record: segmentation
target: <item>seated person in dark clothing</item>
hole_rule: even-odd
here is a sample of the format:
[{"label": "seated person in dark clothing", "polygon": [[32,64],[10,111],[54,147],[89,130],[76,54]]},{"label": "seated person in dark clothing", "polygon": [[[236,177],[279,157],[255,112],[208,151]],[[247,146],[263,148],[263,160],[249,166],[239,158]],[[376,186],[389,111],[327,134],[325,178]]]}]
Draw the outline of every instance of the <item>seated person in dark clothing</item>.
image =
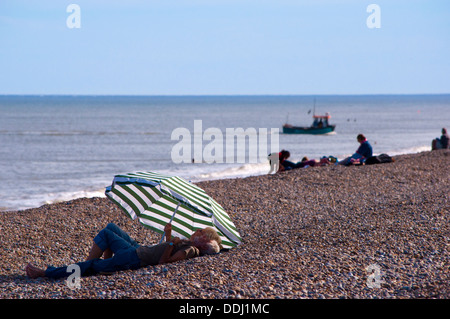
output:
[{"label": "seated person in dark clothing", "polygon": [[304,166],[306,165],[301,163],[303,162],[300,162],[294,163],[288,160],[287,160],[290,156],[290,152],[285,150],[282,150],[279,154],[279,171],[291,170],[292,169],[299,168]]},{"label": "seated person in dark clothing", "polygon": [[[107,227],[100,231],[95,238],[88,257],[86,261],[75,264],[79,266],[81,276],[87,276],[104,273],[109,273],[124,270],[141,268],[146,266],[173,262],[195,257],[205,254],[211,254],[218,253],[221,249],[221,239],[217,233],[213,228],[209,227],[197,230],[188,240],[182,240],[177,237],[171,237],[171,224],[165,225],[166,242],[152,246],[141,246],[126,233],[115,224],[109,223]],[[45,277],[54,278],[60,278],[67,277],[72,273],[67,271],[67,266],[57,267],[49,267],[45,270],[32,265],[28,264],[25,269],[27,275],[31,278]]]},{"label": "seated person in dark clothing", "polygon": [[450,139],[448,134],[446,128],[443,128],[442,130],[442,134],[440,138],[437,138],[432,141],[432,150],[443,149],[448,149],[449,147],[449,141]]},{"label": "seated person in dark clothing", "polygon": [[372,147],[363,134],[359,134],[357,137],[357,141],[361,144],[360,145],[356,152],[357,154],[361,155],[361,157],[366,159],[367,158],[372,156],[373,154],[373,152]]},{"label": "seated person in dark clothing", "polygon": [[290,152],[285,150],[282,150],[279,154],[279,171],[289,170],[292,169],[296,168],[296,164],[288,160],[287,160],[290,156]]},{"label": "seated person in dark clothing", "polygon": [[352,156],[348,157],[343,160],[338,162],[338,164],[345,165],[358,164],[356,163],[362,164],[365,160],[373,155],[373,152],[372,147],[363,134],[358,134],[357,139],[357,140],[360,144],[360,145],[356,151]]}]

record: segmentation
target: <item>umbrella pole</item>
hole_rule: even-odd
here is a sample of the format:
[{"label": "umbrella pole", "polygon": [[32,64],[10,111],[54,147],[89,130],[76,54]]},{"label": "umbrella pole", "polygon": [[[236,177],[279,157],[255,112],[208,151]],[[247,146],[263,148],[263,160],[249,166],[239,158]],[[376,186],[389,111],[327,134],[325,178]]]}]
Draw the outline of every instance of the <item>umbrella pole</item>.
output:
[{"label": "umbrella pole", "polygon": [[[180,205],[180,204],[179,202],[169,222],[170,223],[172,223],[173,220],[175,215],[176,215],[178,209]],[[161,239],[159,243],[160,245],[163,242],[165,234],[165,232],[164,232]]]}]

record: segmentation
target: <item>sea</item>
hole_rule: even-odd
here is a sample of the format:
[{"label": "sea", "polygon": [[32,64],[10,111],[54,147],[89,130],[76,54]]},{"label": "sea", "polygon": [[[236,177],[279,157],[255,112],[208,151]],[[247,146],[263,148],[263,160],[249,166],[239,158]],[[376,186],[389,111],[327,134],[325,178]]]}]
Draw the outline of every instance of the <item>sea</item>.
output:
[{"label": "sea", "polygon": [[[440,136],[442,127],[450,128],[450,94],[436,95],[339,95],[263,96],[70,96],[0,95],[0,210],[7,211],[39,207],[43,205],[83,197],[104,197],[105,187],[110,185],[115,175],[140,171],[150,171],[180,176],[191,182],[268,174],[270,167],[267,157],[268,153],[285,149],[291,152],[291,161],[298,161],[305,156],[311,159],[319,159],[323,156],[333,156],[341,159],[353,153],[359,147],[355,137],[360,133],[364,134],[372,145],[375,155],[383,153],[396,155],[431,151],[431,140]],[[335,132],[324,135],[295,135],[282,133],[282,125],[287,122],[299,126],[312,125],[312,114],[331,114],[330,123],[336,125]],[[228,132],[234,132],[237,136],[229,138]],[[259,152],[255,160],[254,152]]]}]

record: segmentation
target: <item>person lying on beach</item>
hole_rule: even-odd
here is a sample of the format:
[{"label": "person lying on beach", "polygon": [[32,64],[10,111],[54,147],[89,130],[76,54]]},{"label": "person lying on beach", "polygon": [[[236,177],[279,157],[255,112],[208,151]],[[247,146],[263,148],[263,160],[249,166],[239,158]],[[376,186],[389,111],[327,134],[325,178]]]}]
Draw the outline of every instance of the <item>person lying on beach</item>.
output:
[{"label": "person lying on beach", "polygon": [[[305,157],[300,161],[296,163],[290,162],[292,161],[287,160],[290,156],[290,152],[285,150],[282,150],[282,151],[278,153],[279,159],[278,168],[278,172],[283,171],[311,166],[321,166],[325,165],[330,164],[329,160],[325,157],[323,158],[319,161],[313,160],[315,159],[310,160],[306,157]],[[271,158],[272,153],[268,156]]]},{"label": "person lying on beach", "polygon": [[288,160],[288,159],[290,156],[290,152],[286,150],[282,150],[279,154],[279,171],[283,171],[297,168],[297,164],[294,163]]},{"label": "person lying on beach", "polygon": [[311,160],[306,157],[306,156],[302,158],[301,162],[297,163],[297,164],[301,169],[301,167],[305,167],[312,166],[310,167],[319,166],[323,166],[331,164],[331,163],[328,157],[324,156],[319,160],[311,159]]},{"label": "person lying on beach", "polygon": [[[180,238],[171,236],[172,228],[170,223],[164,227],[166,242],[151,246],[141,246],[124,231],[114,224],[110,222],[105,228],[100,231],[94,239],[87,261],[76,263],[79,267],[81,276],[89,276],[97,274],[105,274],[123,270],[136,269],[150,265],[169,263],[196,257],[201,255],[218,253],[221,249],[221,239],[215,230],[210,227],[198,230],[192,234],[189,240],[181,240]],[[67,270],[68,266],[56,267],[49,266],[46,270],[37,267],[29,263],[25,269],[27,276],[31,278],[46,277],[51,278],[59,278],[68,277],[72,272]]]},{"label": "person lying on beach", "polygon": [[347,166],[350,165],[363,164],[365,160],[373,155],[373,152],[372,147],[366,138],[363,134],[358,134],[357,139],[357,141],[361,144],[353,155],[342,160],[338,162],[338,164]]}]

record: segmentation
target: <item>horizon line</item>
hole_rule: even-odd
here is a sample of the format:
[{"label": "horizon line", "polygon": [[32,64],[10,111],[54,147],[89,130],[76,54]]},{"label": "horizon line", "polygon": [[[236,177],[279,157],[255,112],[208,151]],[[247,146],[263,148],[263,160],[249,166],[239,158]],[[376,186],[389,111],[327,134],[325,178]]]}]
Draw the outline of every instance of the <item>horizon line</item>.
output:
[{"label": "horizon line", "polygon": [[320,94],[72,94],[68,93],[56,94],[40,94],[32,93],[18,94],[14,93],[10,94],[6,93],[0,93],[0,96],[19,96],[42,97],[58,97],[56,96],[65,97],[257,97],[298,96],[369,96],[403,96],[426,95],[450,95],[450,92],[446,93],[344,93],[340,94],[332,93],[328,94],[324,93]]}]

